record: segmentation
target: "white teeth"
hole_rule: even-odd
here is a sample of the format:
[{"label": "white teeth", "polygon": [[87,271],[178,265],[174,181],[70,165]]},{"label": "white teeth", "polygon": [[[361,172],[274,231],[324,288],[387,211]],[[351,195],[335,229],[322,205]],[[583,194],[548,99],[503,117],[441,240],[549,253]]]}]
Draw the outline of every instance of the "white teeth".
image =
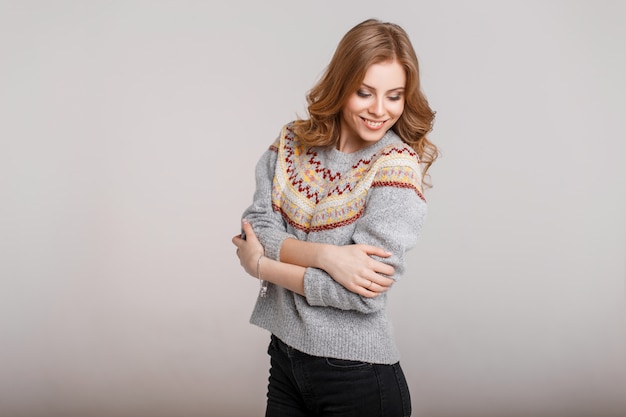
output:
[{"label": "white teeth", "polygon": [[365,123],[369,126],[373,128],[376,128],[381,126],[384,122],[374,122],[369,120],[365,120]]}]

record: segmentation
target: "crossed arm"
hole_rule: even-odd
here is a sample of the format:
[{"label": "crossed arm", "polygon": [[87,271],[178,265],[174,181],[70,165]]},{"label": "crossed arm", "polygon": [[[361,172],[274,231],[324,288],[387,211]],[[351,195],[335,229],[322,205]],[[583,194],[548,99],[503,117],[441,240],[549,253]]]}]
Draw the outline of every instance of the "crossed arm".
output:
[{"label": "crossed arm", "polygon": [[[389,289],[396,279],[404,273],[404,253],[415,244],[426,212],[424,203],[410,187],[375,187],[369,191],[367,208],[356,224],[351,240],[357,243],[344,246],[303,241],[286,232],[283,216],[273,210],[271,193],[278,155],[271,148],[266,151],[257,164],[255,173],[256,185],[253,202],[243,214],[251,223],[243,223],[242,228],[247,238],[243,240],[239,234],[232,238],[232,243],[236,246],[242,267],[252,276],[258,278],[257,266],[262,275],[262,279],[306,297],[308,303],[317,306],[329,306],[366,312],[376,311],[384,306],[385,297],[378,297]],[[251,225],[258,231],[258,239]]]},{"label": "crossed arm", "polygon": [[384,258],[392,255],[381,248],[362,244],[356,244],[343,246],[301,241],[293,238],[285,239],[281,246],[281,261],[277,261],[264,256],[264,248],[258,240],[250,223],[244,220],[241,225],[247,239],[242,239],[240,234],[232,237],[232,243],[236,246],[241,265],[247,273],[256,278],[261,271],[262,279],[304,296],[304,275],[307,267],[312,267],[324,270],[337,282],[350,291],[367,298],[373,298],[388,290],[395,280],[388,277],[394,275],[394,268],[371,257],[373,255]]}]

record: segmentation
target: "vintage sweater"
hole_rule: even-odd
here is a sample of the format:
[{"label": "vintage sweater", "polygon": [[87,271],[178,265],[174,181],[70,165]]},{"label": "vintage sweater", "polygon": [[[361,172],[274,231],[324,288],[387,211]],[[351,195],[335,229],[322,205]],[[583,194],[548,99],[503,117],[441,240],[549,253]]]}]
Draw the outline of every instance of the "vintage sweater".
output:
[{"label": "vintage sweater", "polygon": [[[405,253],[416,244],[426,213],[426,205],[421,186],[421,171],[417,154],[390,129],[381,140],[354,153],[346,154],[332,148],[304,148],[287,123],[277,139],[262,156],[256,167],[256,189],[253,202],[242,214],[252,225],[269,258],[280,260],[280,246],[288,238],[339,245],[358,243],[379,246],[392,253],[391,257],[380,260],[395,267],[394,280],[399,280],[405,273]],[[372,298],[363,297],[347,290],[321,269],[308,267],[304,277],[305,297],[270,283],[267,296],[258,298],[250,319],[251,323],[267,330],[292,347],[311,355],[391,365],[399,360],[399,353],[395,344],[392,326],[386,314],[387,294]]]}]

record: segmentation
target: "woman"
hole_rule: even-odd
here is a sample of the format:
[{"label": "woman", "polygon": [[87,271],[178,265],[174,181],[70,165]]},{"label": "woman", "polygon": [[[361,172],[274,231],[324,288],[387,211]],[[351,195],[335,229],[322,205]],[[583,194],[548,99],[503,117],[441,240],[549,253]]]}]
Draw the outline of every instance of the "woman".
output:
[{"label": "woman", "polygon": [[271,341],[268,349],[271,359],[266,416],[408,416],[411,412],[410,396],[386,313],[386,292],[404,273],[406,252],[416,244],[426,212],[426,204],[422,192],[424,174],[438,156],[437,148],[425,137],[432,127],[434,115],[420,89],[417,58],[406,32],[397,25],[370,19],[355,26],[342,38],[326,71],[307,96],[309,118],[288,123],[257,164],[255,193],[252,205],[243,213],[242,234],[232,238],[244,270],[261,281],[261,291],[250,322],[270,331]]}]

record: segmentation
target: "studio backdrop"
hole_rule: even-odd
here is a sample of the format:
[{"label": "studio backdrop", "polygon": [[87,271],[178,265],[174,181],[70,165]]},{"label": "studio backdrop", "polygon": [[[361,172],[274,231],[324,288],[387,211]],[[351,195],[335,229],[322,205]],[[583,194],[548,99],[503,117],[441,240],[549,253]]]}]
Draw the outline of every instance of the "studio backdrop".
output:
[{"label": "studio backdrop", "polygon": [[625,4],[613,1],[315,1],[21,1],[2,0],[0,10],[0,417],[231,417],[263,415],[269,365],[267,332],[248,324],[259,283],[240,268],[230,237],[239,232],[241,214],[253,199],[255,163],[287,122],[306,114],[305,95],[321,75],[343,33],[358,22],[373,17],[398,23],[408,31],[421,62],[422,88],[437,115],[431,138],[443,153],[430,171],[433,188],[426,190],[429,213],[418,245],[409,253],[408,273],[390,291],[390,312],[412,396],[415,417],[614,417],[626,415],[626,170]]}]

